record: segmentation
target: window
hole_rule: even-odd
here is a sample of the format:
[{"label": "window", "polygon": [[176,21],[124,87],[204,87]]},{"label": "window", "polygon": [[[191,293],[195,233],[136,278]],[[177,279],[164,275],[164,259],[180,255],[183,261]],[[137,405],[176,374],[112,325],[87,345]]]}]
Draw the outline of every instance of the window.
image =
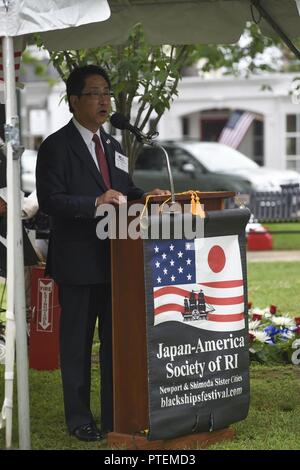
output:
[{"label": "window", "polygon": [[188,137],[190,134],[190,125],[189,118],[187,117],[183,117],[182,120],[182,134],[184,137]]},{"label": "window", "polygon": [[[143,147],[136,161],[135,170],[154,170],[162,172],[167,172],[167,168],[166,161],[163,151],[161,149],[153,147]],[[185,150],[179,147],[164,145],[164,149],[166,150],[169,157],[170,164],[172,171],[182,172],[182,168],[185,163],[190,163],[199,171],[203,171],[202,165],[191,155]]]},{"label": "window", "polygon": [[135,169],[138,170],[151,170],[162,171],[165,166],[165,158],[163,152],[158,148],[150,148],[144,147],[138,157],[136,162]]},{"label": "window", "polygon": [[300,114],[288,114],[286,117],[286,151],[287,169],[292,169],[300,172]]},{"label": "window", "polygon": [[264,144],[264,122],[256,119],[253,124],[253,151],[254,161],[260,165],[262,166],[264,162],[264,148],[263,150]]},{"label": "window", "polygon": [[227,118],[217,117],[205,117],[207,118],[202,117],[201,122],[201,139],[202,141],[211,142],[218,142],[220,136],[226,124],[227,120]]},{"label": "window", "polygon": [[169,156],[170,162],[172,169],[176,169],[180,171],[182,171],[182,166],[187,163],[193,164],[195,168],[199,166],[198,162],[187,152],[183,149],[179,147],[170,148],[166,148],[167,151]]}]

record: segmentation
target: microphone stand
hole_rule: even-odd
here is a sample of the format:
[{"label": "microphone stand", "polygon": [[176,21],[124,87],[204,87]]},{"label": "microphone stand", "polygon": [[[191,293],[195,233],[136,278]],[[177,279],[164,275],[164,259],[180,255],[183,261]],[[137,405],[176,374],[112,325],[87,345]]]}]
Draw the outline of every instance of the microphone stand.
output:
[{"label": "microphone stand", "polygon": [[159,144],[152,139],[157,135],[159,134],[156,133],[152,134],[150,133],[146,135],[139,131],[139,133],[135,132],[135,135],[138,141],[145,145],[150,145],[148,146],[156,147],[163,151],[163,152],[166,162],[168,174],[171,193],[171,205],[173,205],[177,202],[175,200],[175,196],[174,183],[171,168],[168,154],[164,147]]},{"label": "microphone stand", "polygon": [[172,205],[175,204],[175,196],[174,183],[171,168],[168,154],[164,147],[159,144],[156,142],[152,142],[152,146],[161,149],[163,152],[165,157],[167,168],[169,180],[171,193],[171,203]]}]

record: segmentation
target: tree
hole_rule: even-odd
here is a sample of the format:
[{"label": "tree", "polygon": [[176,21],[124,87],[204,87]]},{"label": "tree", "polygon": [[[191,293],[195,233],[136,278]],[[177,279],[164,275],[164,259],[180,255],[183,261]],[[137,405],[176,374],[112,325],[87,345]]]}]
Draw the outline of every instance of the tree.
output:
[{"label": "tree", "polygon": [[[62,79],[65,80],[74,67],[92,63],[102,65],[108,70],[111,81],[115,110],[123,114],[130,120],[134,99],[137,103],[137,113],[133,123],[143,131],[150,121],[150,131],[154,131],[165,110],[170,108],[171,101],[178,93],[177,89],[183,67],[191,63],[191,54],[195,50],[195,46],[151,46],[146,43],[142,27],[138,25],[133,28],[125,45],[119,46],[104,46],[100,48],[75,51],[50,52],[50,58]],[[123,147],[129,158],[129,168],[132,173],[141,144],[126,130],[123,134]]]}]

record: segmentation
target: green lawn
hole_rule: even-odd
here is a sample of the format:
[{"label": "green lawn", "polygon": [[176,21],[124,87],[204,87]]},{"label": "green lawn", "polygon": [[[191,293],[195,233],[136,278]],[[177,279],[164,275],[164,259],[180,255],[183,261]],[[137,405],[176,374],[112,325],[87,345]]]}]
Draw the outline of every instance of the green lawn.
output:
[{"label": "green lawn", "polygon": [[236,423],[233,427],[236,432],[234,441],[220,443],[211,447],[211,449],[242,450],[269,450],[273,449],[282,450],[300,450],[300,444],[300,366],[277,366],[271,367],[254,365],[250,367],[251,379],[251,403],[248,417],[243,421]]},{"label": "green lawn", "polygon": [[[263,225],[272,233],[273,243],[273,250],[300,250],[300,233],[292,233],[294,232],[300,232],[300,225],[299,221],[294,223],[264,223]],[[277,233],[282,231],[291,232],[291,233]]]},{"label": "green lawn", "polygon": [[[281,366],[265,366],[253,364],[251,368],[251,401],[249,414],[246,420],[233,425],[236,434],[233,441],[216,444],[211,449],[247,449],[251,450],[260,449],[300,449],[300,366],[285,365]],[[107,449],[106,442],[100,443],[83,443],[69,436],[66,432],[64,420],[62,393],[59,371],[49,372],[41,372],[30,370],[29,380],[30,384],[31,424],[32,449]],[[248,276],[249,298],[255,306],[264,307],[272,303],[277,305],[283,313],[288,312],[293,315],[300,315],[299,301],[300,297],[300,263],[294,262],[279,263],[248,263]],[[95,364],[93,368],[92,406],[97,420],[99,420],[97,392],[99,388],[98,372]],[[4,387],[4,366],[0,366],[0,406],[2,406]],[[17,408],[15,403],[14,412],[14,425],[13,443],[16,448],[18,441],[17,424]],[[5,431],[0,430],[0,448],[5,447]]]},{"label": "green lawn", "polygon": [[[260,449],[300,449],[300,371],[299,366],[276,366],[268,367],[254,364],[251,368],[251,401],[249,415],[245,420],[233,425],[235,432],[235,437],[233,441],[227,441],[214,445],[210,449],[230,449],[234,450],[245,449],[253,450]],[[59,372],[39,372],[30,370],[31,436],[33,449],[71,449],[100,449],[108,449],[105,441],[101,443],[83,443],[68,435],[65,429],[63,413],[63,406]],[[96,390],[98,386],[97,381],[97,369],[93,368],[93,409],[97,410]],[[18,446],[16,404],[14,410],[14,424],[13,443],[16,448]],[[5,438],[5,431],[0,429],[0,448],[4,448]],[[3,383],[4,366],[0,366],[0,382]],[[3,386],[0,390],[0,398],[1,404],[3,399]]]},{"label": "green lawn", "polygon": [[254,306],[263,308],[272,304],[277,305],[282,313],[288,313],[293,316],[300,316],[300,262],[273,262],[275,263],[248,262],[248,299],[253,302]]}]

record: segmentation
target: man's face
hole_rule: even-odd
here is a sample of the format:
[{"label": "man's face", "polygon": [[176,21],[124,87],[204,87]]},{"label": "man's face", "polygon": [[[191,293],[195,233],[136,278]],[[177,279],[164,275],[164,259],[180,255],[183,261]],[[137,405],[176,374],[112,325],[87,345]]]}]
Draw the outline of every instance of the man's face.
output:
[{"label": "man's face", "polygon": [[110,110],[111,105],[110,96],[110,92],[108,84],[102,76],[98,75],[90,75],[85,80],[85,85],[80,96],[71,95],[70,100],[74,111],[72,112],[79,123],[93,132],[96,132],[103,123],[107,120]]}]

